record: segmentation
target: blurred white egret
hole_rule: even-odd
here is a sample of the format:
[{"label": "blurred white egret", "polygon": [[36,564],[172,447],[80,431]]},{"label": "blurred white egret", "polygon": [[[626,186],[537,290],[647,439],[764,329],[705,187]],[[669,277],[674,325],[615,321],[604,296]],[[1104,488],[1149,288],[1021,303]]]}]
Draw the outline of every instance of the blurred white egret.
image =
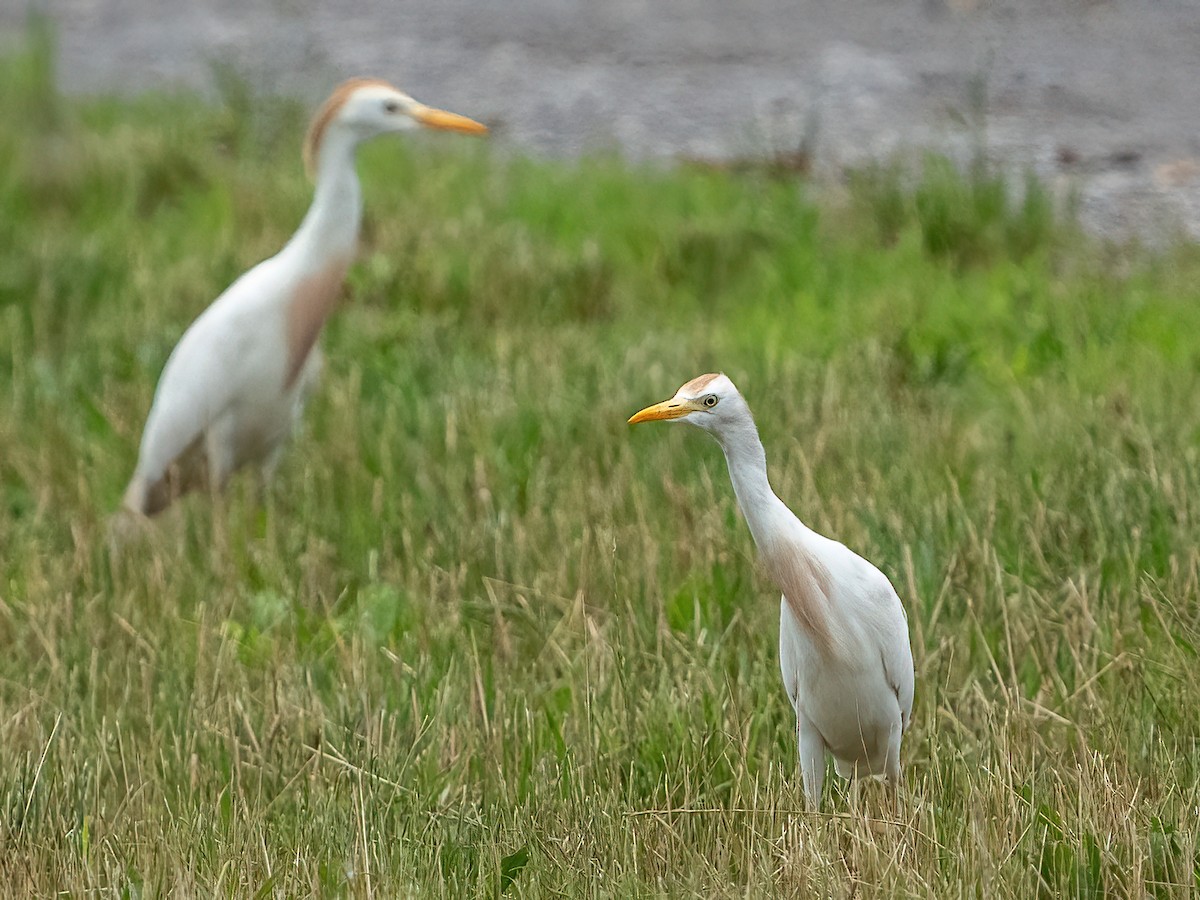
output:
[{"label": "blurred white egret", "polygon": [[824,780],[826,751],[833,755],[837,772],[845,778],[868,774],[884,776],[894,788],[899,782],[901,738],[910,721],[914,687],[914,672],[905,613],[896,592],[883,572],[842,544],[818,534],[803,524],[773,492],[768,479],[765,453],[750,410],[731,380],[722,374],[706,374],[685,383],[671,399],[639,411],[628,422],[671,420],[689,422],[711,433],[724,450],[737,500],[752,534],[765,570],[783,592],[780,617],[780,663],[786,691],[796,712],[801,772],[806,796],[813,805],[819,804]]},{"label": "blurred white egret", "polygon": [[255,266],[241,276],[192,323],[166,361],[144,429],[136,469],[122,501],[124,507],[142,515],[155,515],[186,490],[205,485],[219,490],[237,468],[255,463],[268,479],[322,366],[316,340],[338,300],[343,278],[355,253],[362,212],[361,191],[355,168],[355,150],[360,143],[375,136],[422,126],[474,134],[485,133],[486,127],[467,118],[425,106],[386,83],[372,79],[354,79],[341,84],[315,114],[306,137],[303,158],[316,183],[313,201],[297,232],[279,253]]}]

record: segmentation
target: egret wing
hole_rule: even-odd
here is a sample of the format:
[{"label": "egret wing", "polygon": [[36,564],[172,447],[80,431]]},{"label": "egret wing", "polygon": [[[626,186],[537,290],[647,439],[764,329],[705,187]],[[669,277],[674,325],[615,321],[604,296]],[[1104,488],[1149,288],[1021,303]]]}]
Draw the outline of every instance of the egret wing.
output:
[{"label": "egret wing", "polygon": [[169,357],[161,375],[144,431],[139,453],[138,473],[149,484],[155,484],[173,463],[200,439],[211,424],[229,405],[261,356],[252,346],[254,335],[263,333],[262,306],[246,302],[261,286],[260,265],[241,277],[189,327]]}]

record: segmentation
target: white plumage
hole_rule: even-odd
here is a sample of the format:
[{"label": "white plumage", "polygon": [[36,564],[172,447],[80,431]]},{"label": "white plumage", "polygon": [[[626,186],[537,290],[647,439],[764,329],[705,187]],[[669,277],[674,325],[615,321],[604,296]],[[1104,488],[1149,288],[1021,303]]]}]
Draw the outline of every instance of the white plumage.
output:
[{"label": "white plumage", "polygon": [[424,106],[382,81],[355,78],[339,86],[314,117],[305,145],[305,160],[317,181],[313,201],[299,229],[280,252],[244,273],[195,320],[175,347],[162,372],[143,433],[136,469],[124,496],[123,507],[143,515],[154,515],[187,490],[206,485],[219,490],[240,467],[254,463],[268,479],[321,368],[318,335],[339,297],[343,277],[355,254],[362,212],[361,190],[355,169],[355,150],[362,141],[383,134],[423,126],[479,134],[487,128],[465,117]]},{"label": "white plumage", "polygon": [[708,374],[689,381],[671,399],[642,410],[629,419],[630,423],[658,420],[686,421],[712,433],[725,453],[734,490],[767,572],[783,592],[780,617],[780,661],[784,684],[796,714],[800,764],[806,796],[812,804],[819,804],[824,780],[826,750],[833,756],[837,773],[848,778],[864,774],[884,776],[894,786],[899,783],[901,738],[910,721],[914,688],[914,672],[905,612],[892,584],[879,569],[838,542],[820,535],[802,523],[774,493],[768,481],[765,453],[748,406],[732,382],[722,374]]}]

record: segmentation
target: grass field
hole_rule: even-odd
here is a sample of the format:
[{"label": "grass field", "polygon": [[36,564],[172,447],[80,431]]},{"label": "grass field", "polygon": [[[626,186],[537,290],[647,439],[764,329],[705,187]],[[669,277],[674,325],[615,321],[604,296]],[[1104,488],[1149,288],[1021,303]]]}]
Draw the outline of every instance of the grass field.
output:
[{"label": "grass field", "polygon": [[[1056,220],[1036,184],[1016,203],[986,171],[961,177],[932,160],[915,181],[886,170],[858,174],[836,195],[772,171],[639,168],[610,158],[555,164],[513,157],[500,142],[379,140],[361,155],[367,214],[362,252],[326,338],[327,375],[264,507],[247,479],[216,506],[197,496],[157,522],[152,537],[110,558],[105,529],[129,475],[160,366],[184,328],[238,272],[277,249],[298,223],[310,196],[297,154],[305,110],[224,80],[220,104],[185,95],[66,99],[52,85],[49,44],[36,40],[0,60],[0,508],[0,894],[7,896],[435,896],[1192,897],[1200,893],[1200,251],[1104,247]],[[626,417],[694,375],[721,368],[736,381],[757,413],[776,490],[805,521],[874,560],[895,582],[909,612],[918,688],[898,813],[880,789],[828,790],[821,813],[803,811],[793,720],[777,671],[778,596],[760,574],[717,447],[693,429],[625,426]]]}]

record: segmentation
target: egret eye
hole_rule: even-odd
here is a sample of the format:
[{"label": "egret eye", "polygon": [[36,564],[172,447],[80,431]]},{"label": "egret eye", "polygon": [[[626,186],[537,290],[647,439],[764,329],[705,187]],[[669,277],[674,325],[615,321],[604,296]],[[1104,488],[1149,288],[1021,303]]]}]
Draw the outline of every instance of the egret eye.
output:
[{"label": "egret eye", "polygon": [[707,395],[702,402],[705,407],[710,408],[717,406],[718,399],[716,395]]},{"label": "egret eye", "polygon": [[394,100],[386,100],[383,105],[385,112],[392,114],[397,113],[400,109],[400,104]]}]

